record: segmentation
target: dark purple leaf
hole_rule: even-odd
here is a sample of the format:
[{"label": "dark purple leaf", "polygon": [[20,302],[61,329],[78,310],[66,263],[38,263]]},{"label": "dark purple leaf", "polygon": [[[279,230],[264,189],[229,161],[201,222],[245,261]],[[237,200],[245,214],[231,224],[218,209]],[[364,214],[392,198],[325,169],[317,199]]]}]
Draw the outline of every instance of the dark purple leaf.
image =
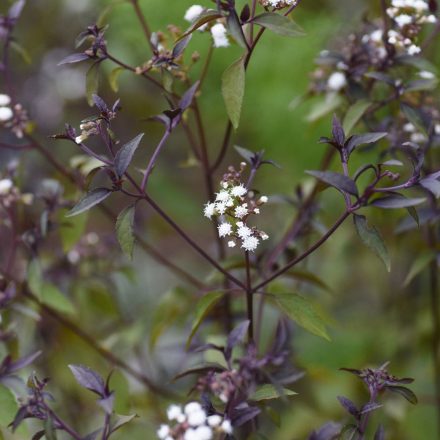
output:
[{"label": "dark purple leaf", "polygon": [[250,19],[251,12],[250,8],[248,4],[247,5],[246,3],[241,12],[240,17],[241,22],[245,22]]},{"label": "dark purple leaf", "polygon": [[418,400],[414,392],[409,389],[405,387],[399,386],[386,386],[386,389],[393,392],[401,395],[412,404],[417,404]]},{"label": "dark purple leaf", "polygon": [[309,436],[308,440],[335,440],[339,438],[339,434],[341,430],[341,425],[333,422],[328,422],[330,423],[327,423],[318,430],[320,431],[315,431]]},{"label": "dark purple leaf", "polygon": [[306,171],[307,174],[311,175],[325,183],[336,188],[341,191],[357,196],[358,192],[355,182],[350,178],[342,174],[330,171]]},{"label": "dark purple leaf", "polygon": [[366,77],[375,79],[378,81],[384,82],[385,83],[391,86],[394,86],[395,84],[395,80],[390,76],[383,73],[377,72],[369,72],[365,74]]},{"label": "dark purple leaf", "polygon": [[45,430],[42,430],[37,432],[33,435],[32,440],[38,440],[44,437],[45,433]]},{"label": "dark purple leaf", "polygon": [[20,16],[25,5],[25,0],[18,0],[11,6],[7,14],[9,19],[13,20],[17,20]]},{"label": "dark purple leaf", "polygon": [[357,146],[361,145],[374,143],[388,135],[386,132],[378,132],[376,133],[368,133],[360,135],[354,135],[349,138],[346,143],[345,147],[349,155]]},{"label": "dark purple leaf", "polygon": [[222,14],[221,14],[217,11],[210,9],[205,11],[201,14],[199,16],[185,33],[179,37],[179,40],[184,38],[205,24],[212,21],[222,18]]},{"label": "dark purple leaf", "polygon": [[66,64],[76,63],[84,61],[90,58],[87,54],[83,53],[77,53],[70,55],[65,58],[60,62],[59,61],[58,66]]},{"label": "dark purple leaf", "polygon": [[349,399],[343,396],[338,396],[337,398],[342,406],[352,415],[357,418],[359,417],[359,411],[354,403]]},{"label": "dark purple leaf", "polygon": [[245,162],[247,162],[252,165],[255,157],[256,153],[247,149],[238,146],[234,146],[234,148],[241,157],[247,161]]},{"label": "dark purple leaf", "polygon": [[373,411],[382,407],[383,405],[374,402],[364,405],[361,409],[360,414],[363,415]]},{"label": "dark purple leaf", "polygon": [[379,425],[379,426],[375,434],[374,439],[375,440],[385,440],[385,434],[384,429],[382,425]]},{"label": "dark purple leaf", "polygon": [[227,18],[227,25],[228,29],[232,36],[237,42],[239,45],[245,49],[248,47],[248,44],[245,36],[243,32],[242,26],[239,18],[236,12],[233,8]]},{"label": "dark purple leaf", "polygon": [[97,373],[89,368],[85,366],[77,365],[68,365],[78,383],[83,387],[97,394],[103,398],[106,394],[105,384],[103,378]]},{"label": "dark purple leaf", "polygon": [[419,183],[422,187],[426,189],[433,194],[436,198],[440,198],[440,181],[433,178],[428,177],[423,179],[422,178],[419,182]]},{"label": "dark purple leaf", "polygon": [[231,421],[234,427],[238,427],[243,425],[258,416],[261,412],[260,408],[254,407],[247,407],[247,408],[240,410],[235,410],[231,418]]},{"label": "dark purple leaf", "polygon": [[341,371],[349,372],[350,373],[360,377],[362,374],[362,370],[357,369],[347,368],[344,367],[339,369]]},{"label": "dark purple leaf", "polygon": [[200,83],[200,81],[196,81],[185,93],[179,103],[179,106],[182,111],[186,109],[190,106],[197,91]]},{"label": "dark purple leaf", "polygon": [[219,364],[215,363],[208,363],[210,364],[206,364],[199,367],[195,367],[184,371],[173,377],[172,382],[189,375],[195,374],[200,375],[207,372],[212,371],[219,372],[224,371],[227,369],[225,367]]},{"label": "dark purple leaf", "polygon": [[38,358],[42,353],[42,351],[37,351],[37,352],[22,358],[10,364],[8,369],[8,373],[12,373],[26,367],[27,366],[34,362],[34,360]]},{"label": "dark purple leaf", "polygon": [[248,330],[249,325],[251,321],[247,320],[235,327],[228,336],[227,343],[225,350],[225,359],[230,360],[232,353],[233,348],[239,344],[243,341]]},{"label": "dark purple leaf", "polygon": [[332,132],[333,138],[337,145],[341,146],[344,145],[345,139],[345,133],[340,121],[337,117],[335,113],[333,117],[332,128]]},{"label": "dark purple leaf", "polygon": [[370,205],[380,208],[387,209],[392,209],[405,208],[415,206],[421,204],[427,200],[424,198],[407,198],[403,196],[392,195],[385,197],[376,199],[371,202]]},{"label": "dark purple leaf", "polygon": [[108,108],[106,104],[102,98],[95,94],[93,94],[92,97],[93,101],[95,105],[101,113],[106,113],[108,112]]},{"label": "dark purple leaf", "polygon": [[24,419],[25,419],[30,416],[29,415],[28,410],[26,406],[21,406],[16,414],[13,421],[9,426],[12,427],[12,431],[15,431]]},{"label": "dark purple leaf", "polygon": [[431,13],[436,13],[438,9],[438,4],[437,0],[429,0],[429,8]]},{"label": "dark purple leaf", "polygon": [[172,53],[172,58],[176,58],[180,56],[183,52],[192,38],[192,34],[190,34],[185,37],[177,42],[174,47]]},{"label": "dark purple leaf", "polygon": [[96,188],[83,196],[80,200],[66,215],[66,217],[71,217],[82,213],[86,211],[105,200],[113,192],[106,188]]},{"label": "dark purple leaf", "polygon": [[129,166],[133,158],[135,152],[139,146],[140,142],[144,135],[144,133],[141,133],[133,139],[121,147],[117,153],[115,157],[114,163],[116,174],[117,172],[118,177],[122,177],[125,173]]}]

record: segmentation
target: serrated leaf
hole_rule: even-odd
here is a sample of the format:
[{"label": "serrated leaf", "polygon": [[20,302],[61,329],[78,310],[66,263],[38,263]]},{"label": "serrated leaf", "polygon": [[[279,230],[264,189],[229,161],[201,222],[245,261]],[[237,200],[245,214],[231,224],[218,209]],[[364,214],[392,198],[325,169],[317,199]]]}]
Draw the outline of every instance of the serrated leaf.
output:
[{"label": "serrated leaf", "polygon": [[342,192],[346,192],[353,195],[358,195],[358,190],[354,181],[350,178],[342,174],[331,171],[306,171],[307,174],[311,175],[325,183],[336,188]]},{"label": "serrated leaf", "polygon": [[94,206],[100,203],[106,199],[113,192],[106,188],[97,188],[85,194],[80,200],[66,215],[66,217],[71,217],[82,213],[90,209]]},{"label": "serrated leaf", "polygon": [[192,325],[191,331],[186,344],[187,348],[190,346],[193,337],[204,319],[212,309],[220,300],[224,296],[223,292],[214,291],[206,294],[199,300],[195,307],[195,318]]},{"label": "serrated leaf", "polygon": [[60,291],[56,286],[50,283],[44,283],[42,287],[41,294],[39,295],[42,303],[46,304],[52,308],[62,313],[69,314],[75,314],[76,310],[74,305],[67,296]]},{"label": "serrated leaf", "polygon": [[118,82],[120,74],[125,70],[123,67],[115,67],[110,73],[108,79],[111,88],[116,94],[119,90],[119,84]]},{"label": "serrated leaf", "polygon": [[132,260],[134,246],[135,242],[134,227],[135,209],[135,205],[132,205],[123,210],[119,215],[116,222],[116,232],[118,241],[124,253]]},{"label": "serrated leaf", "polygon": [[275,294],[275,301],[282,311],[299,325],[311,333],[330,341],[330,338],[327,332],[326,326],[324,321],[315,309],[314,307],[308,300],[301,296],[293,293],[289,294]]},{"label": "serrated leaf", "polygon": [[436,256],[435,252],[428,252],[430,253],[425,253],[417,257],[413,262],[404,281],[403,286],[408,286],[412,280],[426,268],[431,262],[435,260]]},{"label": "serrated leaf", "polygon": [[366,100],[359,100],[352,105],[348,110],[343,121],[343,128],[347,136],[349,136],[352,130],[356,125],[365,113],[367,109],[371,106],[372,103]]},{"label": "serrated leaf", "polygon": [[379,232],[374,226],[370,227],[365,216],[354,214],[353,217],[356,230],[362,242],[371,250],[382,260],[385,265],[388,272],[391,270],[391,265],[389,256],[388,251],[384,242]]},{"label": "serrated leaf", "polygon": [[114,164],[117,175],[121,178],[124,174],[129,166],[133,158],[134,154],[138,147],[145,133],[141,133],[133,139],[128,142],[119,149],[115,157]]},{"label": "serrated leaf", "polygon": [[293,391],[286,388],[279,390],[271,384],[263,384],[265,385],[258,386],[256,390],[249,399],[253,401],[260,401],[277,399],[286,396],[293,396],[298,394]]},{"label": "serrated leaf", "polygon": [[93,95],[97,94],[99,86],[99,62],[95,62],[89,69],[86,74],[86,95],[88,104],[92,107],[94,104]]},{"label": "serrated leaf", "polygon": [[245,69],[244,62],[245,58],[241,57],[226,69],[222,77],[222,93],[228,116],[234,128],[237,129],[239,125],[245,89]]},{"label": "serrated leaf", "polygon": [[5,385],[0,384],[0,426],[6,427],[13,421],[18,409],[18,405],[14,396],[10,390],[4,386]]},{"label": "serrated leaf", "polygon": [[271,12],[267,12],[257,16],[252,20],[252,22],[265,28],[270,30],[275,33],[283,36],[294,37],[300,37],[305,35],[304,30],[293,21],[286,16]]}]

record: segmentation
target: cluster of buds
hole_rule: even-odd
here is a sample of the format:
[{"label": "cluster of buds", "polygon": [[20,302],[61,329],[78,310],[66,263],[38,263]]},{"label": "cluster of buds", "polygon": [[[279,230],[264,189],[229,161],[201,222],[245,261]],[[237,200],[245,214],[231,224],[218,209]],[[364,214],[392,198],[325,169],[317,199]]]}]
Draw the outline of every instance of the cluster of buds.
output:
[{"label": "cluster of buds", "polygon": [[6,94],[0,94],[0,123],[11,130],[19,139],[23,138],[24,133],[29,122],[27,111],[23,107],[22,105],[18,103],[12,106],[10,96]]},{"label": "cluster of buds", "polygon": [[241,175],[247,165],[243,162],[239,171],[235,171],[234,167],[230,167],[227,174],[225,174],[221,182],[221,189],[216,195],[215,201],[207,203],[204,208],[204,215],[208,218],[219,217],[218,233],[220,237],[229,237],[228,246],[234,248],[239,241],[243,250],[252,252],[255,251],[261,240],[267,240],[269,237],[266,233],[254,227],[247,226],[247,222],[250,216],[260,214],[260,206],[268,202],[268,198],[265,196],[255,198],[255,194],[246,187],[241,181]]},{"label": "cluster of buds", "polygon": [[264,7],[271,7],[275,9],[281,9],[286,8],[286,7],[295,5],[298,1],[299,0],[259,0],[259,3]]},{"label": "cluster of buds", "polygon": [[426,23],[434,23],[438,20],[431,12],[428,2],[424,0],[392,0],[391,7],[387,9],[388,16],[397,24],[399,28],[403,29],[411,35],[417,35],[420,30],[420,26]]},{"label": "cluster of buds", "polygon": [[85,121],[80,124],[81,135],[75,137],[75,141],[77,144],[81,144],[91,136],[98,135],[99,133],[98,123],[95,120],[91,121]]},{"label": "cluster of buds", "polygon": [[[222,19],[218,19],[214,25],[205,24],[197,28],[201,31],[205,31],[209,28],[211,35],[212,35],[214,47],[228,47],[230,43],[229,42],[227,34],[227,30]],[[200,5],[193,5],[185,12],[184,19],[189,22],[193,23],[199,18],[202,13],[207,9]]]},{"label": "cluster of buds", "polygon": [[230,421],[218,414],[208,415],[198,402],[189,402],[183,409],[178,405],[171,405],[167,411],[167,418],[174,425],[164,424],[160,426],[157,432],[158,438],[162,440],[213,440],[222,438],[226,435],[232,434],[232,426]]},{"label": "cluster of buds", "polygon": [[23,194],[20,191],[14,184],[10,178],[4,178],[0,180],[0,203],[4,208],[8,208],[17,203],[23,203],[27,205],[32,204],[33,200],[33,195],[29,193]]}]

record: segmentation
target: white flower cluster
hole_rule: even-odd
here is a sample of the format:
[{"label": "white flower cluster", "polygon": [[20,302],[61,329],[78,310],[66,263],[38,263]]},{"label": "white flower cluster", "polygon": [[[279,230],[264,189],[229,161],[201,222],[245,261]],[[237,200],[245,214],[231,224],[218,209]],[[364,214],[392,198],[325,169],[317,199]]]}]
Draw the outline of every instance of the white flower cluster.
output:
[{"label": "white flower cluster", "polygon": [[430,13],[428,3],[424,0],[392,0],[391,7],[387,9],[388,16],[394,20],[400,28],[413,24],[414,25],[419,25],[427,23],[434,23],[438,20],[434,15]]},{"label": "white flower cluster", "polygon": [[[428,139],[426,135],[418,131],[414,124],[413,124],[409,122],[403,126],[403,131],[410,135],[410,139],[412,143],[420,144],[426,142]],[[434,127],[434,131],[435,135],[440,136],[440,123],[436,123]]]},{"label": "white flower cluster", "polygon": [[327,86],[328,90],[333,91],[339,91],[344,88],[347,84],[347,80],[346,76],[344,72],[343,72],[338,71],[331,74],[327,81]]},{"label": "white flower cluster", "polygon": [[4,94],[0,94],[0,122],[6,122],[12,119],[14,115],[13,111],[10,107],[11,102],[11,98],[8,95]]},{"label": "white flower cluster", "polygon": [[5,177],[5,178],[0,179],[0,203],[3,207],[8,208],[16,203],[22,203],[26,205],[30,205],[33,203],[34,197],[32,194],[28,193],[22,194],[19,189],[14,185],[13,181],[9,178]]},{"label": "white flower cluster", "polygon": [[175,404],[170,406],[167,411],[167,417],[169,421],[174,423],[174,425],[166,424],[161,425],[157,431],[158,438],[162,440],[212,440],[224,437],[225,434],[232,434],[233,429],[230,421],[217,414],[208,416],[202,407],[198,402],[189,402],[182,410],[181,406]]},{"label": "white flower cluster", "polygon": [[[210,30],[213,40],[214,47],[218,48],[221,47],[229,47],[229,42],[227,34],[227,29],[221,21],[217,20],[216,24],[211,27]],[[184,16],[185,20],[191,23],[195,22],[198,18],[206,9],[200,5],[192,5],[186,12]],[[198,27],[199,31],[203,31],[207,29],[208,23]]]},{"label": "white flower cluster", "polygon": [[92,121],[87,121],[89,122],[82,123],[80,124],[81,134],[82,135],[76,136],[75,141],[77,144],[81,144],[91,136],[99,134],[99,130],[97,125],[96,122]]},{"label": "white flower cluster", "polygon": [[247,251],[252,252],[256,250],[261,240],[266,240],[270,237],[264,232],[254,227],[249,227],[246,223],[250,215],[255,214],[260,214],[260,206],[268,202],[267,196],[262,196],[255,200],[242,183],[236,180],[223,180],[221,183],[221,190],[216,194],[216,198],[214,202],[208,202],[204,208],[204,216],[210,219],[218,215],[219,219],[218,233],[220,237],[229,237],[228,246],[232,248],[237,245],[237,241],[241,243],[241,248]]},{"label": "white flower cluster", "polygon": [[260,4],[265,7],[272,7],[276,9],[281,9],[286,7],[289,6],[295,5],[298,1],[299,0],[260,0]]}]

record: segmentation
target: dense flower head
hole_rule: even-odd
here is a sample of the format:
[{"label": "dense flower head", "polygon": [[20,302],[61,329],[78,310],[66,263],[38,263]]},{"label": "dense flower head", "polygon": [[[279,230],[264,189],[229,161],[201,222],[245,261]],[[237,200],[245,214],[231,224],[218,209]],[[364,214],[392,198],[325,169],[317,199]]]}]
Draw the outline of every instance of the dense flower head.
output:
[{"label": "dense flower head", "polygon": [[218,414],[209,415],[199,402],[189,402],[183,408],[179,405],[174,404],[169,407],[167,411],[167,417],[170,423],[161,425],[156,433],[158,438],[162,440],[214,440],[224,438],[224,434],[232,434],[232,423],[222,415]]},{"label": "dense flower head", "polygon": [[253,192],[248,190],[244,183],[241,182],[241,175],[245,168],[245,164],[242,162],[240,171],[236,171],[233,167],[230,167],[229,172],[224,175],[220,185],[221,189],[216,194],[215,201],[207,203],[204,208],[204,216],[211,219],[219,217],[218,228],[219,238],[228,237],[228,247],[233,248],[239,243],[241,248],[247,251],[252,252],[256,250],[261,240],[265,240],[270,237],[266,233],[248,225],[248,220],[251,216],[260,214],[260,206],[264,205],[268,200],[267,196],[263,196],[256,198]]},{"label": "dense flower head", "polygon": [[265,7],[272,7],[276,9],[281,9],[286,7],[295,5],[298,1],[299,0],[259,0],[261,5]]}]

